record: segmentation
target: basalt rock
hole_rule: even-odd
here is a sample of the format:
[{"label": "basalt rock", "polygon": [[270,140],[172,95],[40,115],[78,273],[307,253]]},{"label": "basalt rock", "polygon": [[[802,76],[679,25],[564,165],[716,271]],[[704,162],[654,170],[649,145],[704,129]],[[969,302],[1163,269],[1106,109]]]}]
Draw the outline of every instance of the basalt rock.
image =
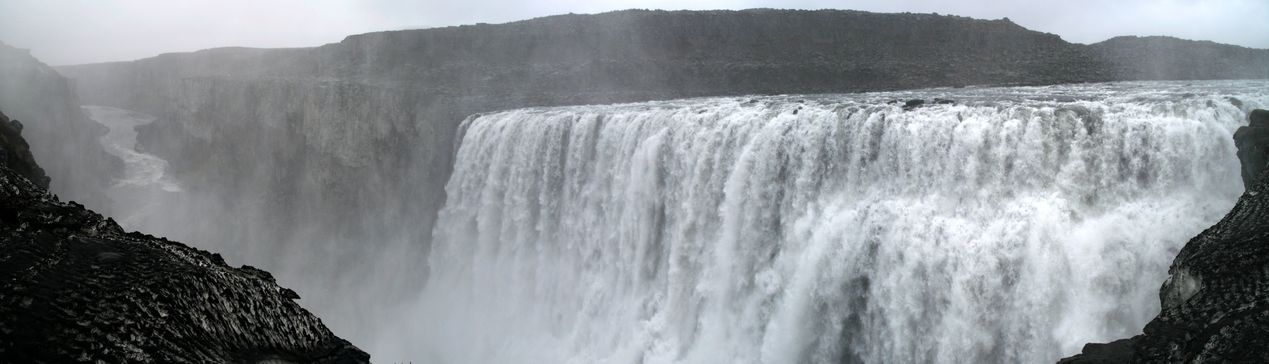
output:
[{"label": "basalt rock", "polygon": [[0,163],[8,166],[15,172],[28,180],[41,189],[47,190],[50,180],[43,170],[35,161],[28,144],[21,136],[22,124],[16,120],[11,120],[0,111]]},{"label": "basalt rock", "polygon": [[1127,363],[1131,362],[1134,357],[1134,352],[1133,345],[1140,336],[1129,339],[1123,339],[1104,344],[1094,343],[1085,344],[1081,354],[1060,360],[1058,364],[1108,364]]},{"label": "basalt rock", "polygon": [[275,361],[284,362],[367,363],[368,355],[330,332],[320,320],[293,301],[299,297],[256,269],[229,267],[220,256],[153,236],[125,232],[113,221],[72,202],[62,202],[32,181],[32,177],[47,185],[47,179],[32,159],[25,142],[11,126],[7,117],[0,117],[0,144],[4,157],[0,159],[0,362],[25,363],[56,362],[167,363],[254,362]]},{"label": "basalt rock", "polygon": [[925,100],[919,99],[913,99],[904,103],[902,110],[909,111],[922,106],[925,104]]},{"label": "basalt rock", "polygon": [[1261,109],[1251,111],[1249,118],[1249,126],[1240,127],[1233,135],[1238,150],[1237,154],[1240,161],[1244,185],[1248,188],[1254,183],[1253,176],[1259,176],[1269,162],[1269,111]]}]

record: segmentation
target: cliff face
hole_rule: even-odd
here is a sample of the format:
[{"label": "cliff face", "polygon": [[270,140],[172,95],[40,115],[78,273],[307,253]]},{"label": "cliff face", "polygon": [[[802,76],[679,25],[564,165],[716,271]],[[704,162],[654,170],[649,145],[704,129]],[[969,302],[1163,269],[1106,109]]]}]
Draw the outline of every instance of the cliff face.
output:
[{"label": "cliff face", "polygon": [[105,128],[87,119],[81,110],[81,103],[71,82],[31,56],[26,52],[0,43],[0,107],[7,111],[10,118],[21,121],[25,127],[22,135],[31,140],[33,153],[52,179],[49,190],[65,198],[77,200],[100,210],[108,205],[104,190],[109,187],[122,168],[122,161],[105,152],[98,140],[105,132]]},{"label": "cliff face", "polygon": [[[220,256],[164,239],[138,233],[126,233],[116,223],[73,202],[63,203],[30,180],[41,168],[28,158],[0,158],[0,293],[0,362],[61,362],[84,361],[127,362],[253,362],[270,361],[351,363],[368,362],[368,355],[331,333],[321,321],[295,303],[295,292],[277,285],[270,273],[247,266],[232,269]],[[0,127],[0,148],[6,156],[23,149],[26,142],[11,131],[7,118]]]},{"label": "cliff face", "polygon": [[0,111],[0,163],[7,165],[15,172],[28,180],[36,186],[42,189],[48,189],[50,180],[43,170],[35,161],[30,151],[30,146],[21,135],[24,126],[19,122],[14,122]]}]

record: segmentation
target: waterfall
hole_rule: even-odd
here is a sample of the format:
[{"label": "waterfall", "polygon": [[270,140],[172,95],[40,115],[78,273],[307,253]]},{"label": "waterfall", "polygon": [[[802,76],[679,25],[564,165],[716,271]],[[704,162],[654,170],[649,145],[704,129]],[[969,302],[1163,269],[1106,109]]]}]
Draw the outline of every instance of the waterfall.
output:
[{"label": "waterfall", "polygon": [[[1089,342],[1130,336],[1159,311],[1157,290],[1177,249],[1224,214],[1242,191],[1231,135],[1251,108],[1269,105],[1265,82],[1229,81],[1197,83],[1124,83],[1042,87],[979,88],[867,94],[693,99],[620,105],[525,109],[473,116],[464,122],[446,202],[435,229],[426,290],[419,297],[405,350],[442,363],[991,363],[1052,362]],[[906,110],[892,100],[935,97],[957,100]]]}]

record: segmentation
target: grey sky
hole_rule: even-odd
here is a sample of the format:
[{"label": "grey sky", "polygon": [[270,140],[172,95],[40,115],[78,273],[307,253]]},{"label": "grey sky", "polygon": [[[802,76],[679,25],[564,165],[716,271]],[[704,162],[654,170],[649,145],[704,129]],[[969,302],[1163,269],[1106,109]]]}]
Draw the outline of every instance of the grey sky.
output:
[{"label": "grey sky", "polygon": [[1183,38],[1214,41],[1258,48],[1269,48],[1269,0],[1038,0],[1016,1],[970,0],[902,0],[892,1],[816,0],[428,0],[417,1],[393,0],[338,1],[332,0],[0,0],[0,42],[31,50],[35,56],[52,65],[138,59],[168,52],[187,51],[223,46],[288,47],[312,46],[339,41],[346,35],[385,30],[434,27],[482,22],[497,23],[563,13],[592,13],[632,8],[667,9],[741,9],[748,8],[851,9],[882,12],[933,12],[991,19],[1006,17],[1030,29],[1058,34],[1070,42],[1092,43],[1117,35],[1169,35]]}]

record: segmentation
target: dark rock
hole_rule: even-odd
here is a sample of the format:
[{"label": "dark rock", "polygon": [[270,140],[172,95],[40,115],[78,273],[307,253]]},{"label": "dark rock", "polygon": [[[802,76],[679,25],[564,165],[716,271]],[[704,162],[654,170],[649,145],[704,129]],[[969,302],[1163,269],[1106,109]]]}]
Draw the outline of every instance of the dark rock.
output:
[{"label": "dark rock", "polygon": [[1269,117],[1269,111],[1258,109],[1252,111],[1249,115],[1249,126],[1240,127],[1233,135],[1238,150],[1237,155],[1241,163],[1242,177],[1245,188],[1251,188],[1253,177],[1259,176],[1269,161]]},{"label": "dark rock", "polygon": [[0,159],[0,363],[109,362],[113,363],[230,362],[259,362],[368,363],[368,355],[330,332],[318,319],[293,301],[299,295],[276,284],[265,271],[232,268],[210,253],[166,240],[123,231],[115,222],[72,202],[62,203],[27,177],[39,171],[9,121],[0,114],[0,146],[5,157]]},{"label": "dark rock", "polygon": [[41,167],[37,165],[26,141],[20,135],[22,127],[20,123],[10,121],[6,114],[0,113],[0,163],[4,163],[21,176],[29,180],[42,190],[48,190],[50,179]]},{"label": "dark rock", "polygon": [[1131,363],[1134,359],[1135,355],[1133,346],[1136,340],[1139,340],[1140,336],[1129,339],[1121,339],[1107,344],[1090,343],[1085,345],[1081,353],[1074,356],[1062,359],[1057,363],[1061,364],[1110,364]]},{"label": "dark rock", "polygon": [[912,110],[925,104],[925,101],[921,99],[913,99],[904,103],[903,107],[902,105],[903,110],[908,111]]},{"label": "dark rock", "polygon": [[1257,109],[1250,112],[1248,117],[1249,121],[1249,125],[1255,127],[1264,127],[1269,128],[1269,110],[1261,109]]},{"label": "dark rock", "polygon": [[1234,97],[1227,97],[1227,100],[1233,105],[1240,108],[1243,106],[1243,102],[1239,99]]},{"label": "dark rock", "polygon": [[956,101],[948,99],[936,98],[932,101],[936,104],[956,104]]}]

